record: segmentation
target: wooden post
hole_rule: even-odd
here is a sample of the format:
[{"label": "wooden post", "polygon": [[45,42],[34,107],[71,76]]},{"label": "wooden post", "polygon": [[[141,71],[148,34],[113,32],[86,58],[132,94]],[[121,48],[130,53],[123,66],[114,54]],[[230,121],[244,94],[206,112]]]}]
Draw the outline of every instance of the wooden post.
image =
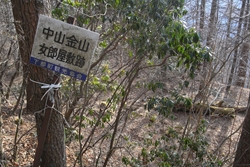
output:
[{"label": "wooden post", "polygon": [[[39,167],[41,155],[42,155],[43,150],[46,137],[49,125],[51,114],[53,112],[52,105],[53,107],[53,102],[48,99],[47,106],[50,107],[45,110],[45,115],[43,120],[43,124],[42,125],[41,130],[38,137],[38,145],[36,151],[34,160],[33,167]],[[58,84],[60,79],[60,74],[56,73],[55,73],[53,77],[53,83],[51,84]],[[73,17],[69,16],[67,20],[67,23],[71,24],[75,24],[75,20],[77,20]],[[54,91],[56,91],[55,89]]]}]

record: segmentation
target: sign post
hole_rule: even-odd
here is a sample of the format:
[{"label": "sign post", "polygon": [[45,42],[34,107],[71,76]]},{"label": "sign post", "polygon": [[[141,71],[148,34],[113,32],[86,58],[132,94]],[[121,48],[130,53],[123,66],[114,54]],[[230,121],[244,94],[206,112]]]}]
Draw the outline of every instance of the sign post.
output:
[{"label": "sign post", "polygon": [[[52,84],[59,84],[59,77],[60,73],[79,79],[84,81],[86,79],[88,71],[90,66],[91,58],[94,52],[99,36],[99,34],[71,25],[69,24],[74,24],[75,20],[73,17],[68,17],[67,23],[62,22],[42,15],[40,15],[37,27],[37,30],[30,59],[30,63],[45,68],[55,71],[55,72]],[[40,163],[41,154],[42,154],[49,124],[52,110],[53,106],[53,102],[49,100],[47,105],[51,108],[46,108],[42,127],[40,133],[38,137],[38,145],[36,151],[34,160],[33,167],[38,167]]]}]

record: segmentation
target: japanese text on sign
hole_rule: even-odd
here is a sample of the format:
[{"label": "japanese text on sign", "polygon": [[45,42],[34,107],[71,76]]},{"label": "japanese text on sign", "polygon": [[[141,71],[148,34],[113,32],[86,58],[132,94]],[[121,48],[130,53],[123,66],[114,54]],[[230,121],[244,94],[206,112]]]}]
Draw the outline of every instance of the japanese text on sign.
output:
[{"label": "japanese text on sign", "polygon": [[78,79],[85,80],[88,69],[89,69],[91,58],[94,52],[99,36],[97,33],[89,31],[85,29],[74,26],[42,15],[40,15],[38,25],[31,56],[30,63],[73,77]]}]

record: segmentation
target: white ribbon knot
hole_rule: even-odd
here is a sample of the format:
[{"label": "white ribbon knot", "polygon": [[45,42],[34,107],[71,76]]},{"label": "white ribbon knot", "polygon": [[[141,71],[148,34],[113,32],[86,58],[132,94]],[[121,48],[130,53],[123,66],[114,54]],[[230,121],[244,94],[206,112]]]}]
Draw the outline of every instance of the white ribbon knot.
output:
[{"label": "white ribbon knot", "polygon": [[54,105],[55,100],[54,99],[54,90],[58,90],[61,86],[60,83],[56,84],[48,84],[40,82],[35,81],[31,79],[30,79],[31,81],[38,84],[42,85],[44,85],[40,87],[43,89],[48,89],[44,94],[41,99],[42,100],[45,96],[46,95],[48,94],[49,99]]}]

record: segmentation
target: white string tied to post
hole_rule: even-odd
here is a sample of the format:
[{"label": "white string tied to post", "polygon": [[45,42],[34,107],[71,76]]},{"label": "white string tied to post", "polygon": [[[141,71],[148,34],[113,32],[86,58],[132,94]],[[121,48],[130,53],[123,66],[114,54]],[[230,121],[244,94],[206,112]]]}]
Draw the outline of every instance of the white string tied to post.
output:
[{"label": "white string tied to post", "polygon": [[45,84],[45,85],[40,87],[43,89],[48,89],[44,94],[41,99],[42,100],[45,96],[47,93],[49,97],[49,99],[54,105],[55,100],[54,99],[54,90],[58,90],[61,86],[59,82],[58,84],[52,84],[48,85],[50,84]]},{"label": "white string tied to post", "polygon": [[[55,103],[54,96],[54,90],[58,90],[61,86],[60,83],[56,84],[48,84],[40,82],[35,81],[31,79],[29,79],[33,82],[44,86],[41,86],[42,89],[48,89],[44,94],[41,99],[42,100],[47,94],[49,99],[53,104],[53,106],[51,107],[46,106],[45,108],[39,111],[35,112],[35,114],[37,114],[41,112],[44,112],[46,108],[50,108],[54,110],[58,113],[62,115],[63,116],[62,113],[58,111],[58,110],[54,108],[54,101]],[[69,123],[66,121],[64,117],[63,118],[65,123],[69,129],[70,126]]]},{"label": "white string tied to post", "polygon": [[38,84],[42,85],[44,85],[40,87],[43,89],[48,89],[44,94],[41,99],[42,101],[43,99],[47,94],[49,99],[53,104],[53,106],[55,101],[54,98],[54,90],[58,90],[61,86],[60,83],[56,84],[48,84],[40,82],[35,81],[31,79],[30,79],[31,81]]}]

